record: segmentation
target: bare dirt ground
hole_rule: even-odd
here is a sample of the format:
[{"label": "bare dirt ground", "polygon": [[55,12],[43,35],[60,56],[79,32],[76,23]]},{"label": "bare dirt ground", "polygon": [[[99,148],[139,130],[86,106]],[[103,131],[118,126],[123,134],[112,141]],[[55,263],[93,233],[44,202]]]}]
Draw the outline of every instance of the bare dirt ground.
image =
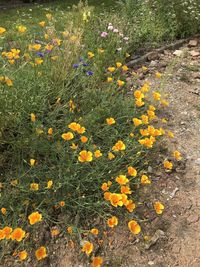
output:
[{"label": "bare dirt ground", "polygon": [[[159,70],[164,74],[167,80],[161,89],[163,93],[169,95],[170,105],[166,116],[169,120],[170,130],[175,133],[175,138],[170,145],[170,149],[177,149],[182,152],[184,158],[182,166],[177,166],[176,171],[170,174],[162,173],[156,175],[159,179],[156,191],[161,193],[160,199],[165,203],[166,209],[162,217],[154,219],[152,223],[149,232],[151,240],[147,244],[143,241],[136,239],[130,240],[129,235],[119,228],[116,233],[108,237],[108,245],[104,254],[106,266],[115,267],[144,267],[148,266],[163,267],[200,267],[200,54],[200,39],[197,46],[194,41],[193,46],[184,45],[178,51],[164,51],[164,53],[156,56],[156,59],[149,62],[149,73]],[[64,246],[60,251],[60,256],[56,265],[52,262],[49,266],[70,267],[84,267],[89,265],[82,263]]]}]

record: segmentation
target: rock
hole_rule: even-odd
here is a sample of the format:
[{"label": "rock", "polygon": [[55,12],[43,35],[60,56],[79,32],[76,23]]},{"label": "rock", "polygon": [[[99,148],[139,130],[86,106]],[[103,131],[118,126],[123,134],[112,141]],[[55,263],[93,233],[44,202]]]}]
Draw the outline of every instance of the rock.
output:
[{"label": "rock", "polygon": [[178,193],[179,189],[179,188],[176,187],[172,192],[170,195],[170,198],[174,198],[174,197],[177,191]]},{"label": "rock", "polygon": [[176,51],[172,54],[179,57],[181,57],[183,55],[183,51],[181,50],[174,50]]},{"label": "rock", "polygon": [[200,55],[200,52],[193,50],[189,52],[192,57],[196,57]]},{"label": "rock", "polygon": [[157,243],[158,240],[162,238],[165,238],[166,237],[164,232],[162,230],[158,229],[149,241],[145,246],[146,251],[147,250],[152,246]]},{"label": "rock", "polygon": [[193,214],[189,215],[189,217],[187,219],[188,224],[191,224],[197,222],[199,220],[199,216],[196,214]]},{"label": "rock", "polygon": [[158,63],[156,60],[152,60],[149,65],[149,67],[156,67]]},{"label": "rock", "polygon": [[194,40],[190,40],[188,45],[189,47],[193,47],[197,46],[198,42],[195,38]]},{"label": "rock", "polygon": [[149,56],[148,54],[147,58],[149,61],[155,60],[159,58],[159,56],[157,52],[151,52],[153,53],[149,53]]},{"label": "rock", "polygon": [[198,158],[193,162],[197,165],[200,165],[200,158]]},{"label": "rock", "polygon": [[200,79],[200,72],[194,72],[193,74],[192,72],[192,77],[195,79]]},{"label": "rock", "polygon": [[148,264],[149,265],[151,266],[155,264],[153,261],[149,261]]}]

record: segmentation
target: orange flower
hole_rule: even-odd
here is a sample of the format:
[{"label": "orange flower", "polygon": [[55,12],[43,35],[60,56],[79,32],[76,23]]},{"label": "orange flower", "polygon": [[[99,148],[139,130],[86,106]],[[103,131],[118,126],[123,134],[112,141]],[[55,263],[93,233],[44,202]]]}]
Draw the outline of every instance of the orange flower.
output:
[{"label": "orange flower", "polygon": [[77,129],[77,131],[80,135],[81,134],[85,133],[86,130],[85,127],[81,127]]},{"label": "orange flower", "polygon": [[51,236],[53,237],[59,235],[60,232],[59,229],[52,229],[51,232]]},{"label": "orange flower", "polygon": [[136,90],[134,93],[134,97],[139,100],[142,100],[144,98],[144,94],[139,90]]},{"label": "orange flower", "polygon": [[138,107],[141,107],[146,103],[140,99],[138,99],[135,101],[135,105]]},{"label": "orange flower", "polygon": [[104,195],[104,199],[108,201],[108,199],[109,201],[112,193],[109,192],[105,192]]},{"label": "orange flower", "polygon": [[18,241],[18,242],[22,241],[22,240],[25,236],[26,232],[25,234],[25,230],[24,232],[21,228],[18,228],[14,229],[14,230],[11,234],[11,239],[14,240]]},{"label": "orange flower", "polygon": [[132,119],[135,126],[136,127],[142,124],[142,120],[135,118]]},{"label": "orange flower", "polygon": [[100,150],[96,150],[94,153],[94,155],[97,159],[98,158],[102,156],[102,154]]},{"label": "orange flower", "polygon": [[38,222],[42,221],[42,214],[41,214],[38,212],[34,212],[32,213],[28,216],[29,222],[32,226],[33,225]]},{"label": "orange flower", "polygon": [[116,182],[120,184],[120,185],[124,185],[128,183],[129,181],[129,179],[124,175],[120,175],[116,178]]},{"label": "orange flower", "polygon": [[85,136],[81,136],[81,141],[82,143],[86,143],[88,140],[89,139]]},{"label": "orange flower", "polygon": [[59,204],[62,208],[63,207],[65,206],[65,201],[60,201]]},{"label": "orange flower", "polygon": [[153,96],[154,100],[158,101],[162,98],[161,97],[160,93],[156,92],[153,92]]},{"label": "orange flower", "polygon": [[69,124],[68,127],[69,128],[74,131],[76,131],[81,127],[80,124],[76,123],[77,122],[73,122]]},{"label": "orange flower", "polygon": [[12,228],[7,226],[2,229],[5,235],[6,240],[7,239],[10,239],[12,231]]},{"label": "orange flower", "polygon": [[83,246],[82,251],[86,253],[88,255],[90,255],[92,253],[93,249],[93,244],[87,241],[87,243],[86,241],[84,245]]},{"label": "orange flower", "polygon": [[118,225],[118,218],[115,216],[113,216],[107,220],[107,223],[109,227],[113,228],[113,227]]},{"label": "orange flower", "polygon": [[92,228],[90,232],[94,235],[98,235],[99,231],[97,228],[93,228],[93,230]]},{"label": "orange flower", "polygon": [[124,86],[125,82],[121,80],[117,80],[117,85],[120,87]]},{"label": "orange flower", "polygon": [[120,140],[113,146],[112,150],[115,151],[121,151],[126,149],[126,147],[124,143],[122,143],[124,142]]},{"label": "orange flower", "polygon": [[92,152],[84,150],[80,152],[79,155],[78,160],[81,162],[90,162],[94,159],[93,158]]},{"label": "orange flower", "polygon": [[101,267],[101,266],[103,262],[103,258],[101,257],[93,257],[92,262],[92,267]]},{"label": "orange flower", "polygon": [[154,208],[157,214],[159,214],[159,215],[163,213],[164,209],[164,205],[163,204],[159,202],[155,202],[154,204]]},{"label": "orange flower", "polygon": [[137,170],[134,168],[130,166],[128,168],[128,174],[131,176],[136,177],[137,175]]},{"label": "orange flower", "polygon": [[129,200],[125,206],[129,212],[133,212],[133,211],[136,207],[135,203],[131,200]]},{"label": "orange flower", "polygon": [[131,220],[130,222],[129,220],[128,227],[132,233],[136,235],[140,233],[141,232],[141,228],[139,224],[134,220]]},{"label": "orange flower", "polygon": [[5,238],[5,232],[4,231],[0,229],[0,240],[6,239]]},{"label": "orange flower", "polygon": [[103,191],[107,191],[109,188],[109,187],[107,183],[103,183],[101,187],[101,188]]},{"label": "orange flower", "polygon": [[61,139],[64,139],[66,141],[72,140],[74,137],[73,133],[69,132],[65,133],[63,133],[61,137],[63,138]]},{"label": "orange flower", "polygon": [[42,246],[36,250],[35,255],[37,259],[37,260],[41,260],[45,258],[46,256],[47,258],[46,248],[43,246]]},{"label": "orange flower", "polygon": [[123,203],[122,199],[122,195],[120,194],[115,193],[111,193],[109,199],[111,203],[111,205],[113,205],[115,207],[119,206],[123,206],[124,203]]},{"label": "orange flower", "polygon": [[132,192],[129,186],[121,186],[121,194],[131,194]]},{"label": "orange flower", "polygon": [[114,118],[110,117],[112,118],[108,118],[107,117],[106,122],[108,125],[112,125],[116,123]]},{"label": "orange flower", "polygon": [[1,213],[4,215],[6,215],[7,211],[6,208],[2,207],[1,209]]},{"label": "orange flower", "polygon": [[142,175],[141,180],[141,184],[151,184],[151,181],[148,176],[144,175]]},{"label": "orange flower", "polygon": [[149,120],[148,122],[149,119],[147,115],[141,115],[142,122],[145,124],[148,124]]},{"label": "orange flower", "polygon": [[71,234],[73,233],[73,229],[70,225],[67,229],[67,231],[70,235]]},{"label": "orange flower", "polygon": [[172,162],[168,161],[164,161],[164,163],[163,164],[165,169],[167,169],[171,170],[173,167],[173,166]]},{"label": "orange flower", "polygon": [[22,261],[26,259],[28,255],[29,254],[25,251],[27,250],[22,250],[24,251],[20,251],[18,254],[20,260]]}]

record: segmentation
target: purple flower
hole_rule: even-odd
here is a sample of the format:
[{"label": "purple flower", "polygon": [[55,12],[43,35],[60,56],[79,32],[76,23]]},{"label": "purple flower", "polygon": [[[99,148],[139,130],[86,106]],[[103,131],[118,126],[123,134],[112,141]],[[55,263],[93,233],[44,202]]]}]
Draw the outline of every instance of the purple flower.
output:
[{"label": "purple flower", "polygon": [[89,64],[85,63],[81,64],[85,67],[90,65]]},{"label": "purple flower", "polygon": [[108,33],[106,32],[102,32],[101,35],[101,37],[105,38],[106,36],[107,38]]},{"label": "purple flower", "polygon": [[73,68],[76,69],[79,67],[79,64],[73,64]]},{"label": "purple flower", "polygon": [[91,71],[87,71],[86,74],[88,76],[92,76],[93,74],[93,72]]},{"label": "purple flower", "polygon": [[42,57],[40,58],[44,57],[44,53],[40,52],[35,53],[40,57]]}]

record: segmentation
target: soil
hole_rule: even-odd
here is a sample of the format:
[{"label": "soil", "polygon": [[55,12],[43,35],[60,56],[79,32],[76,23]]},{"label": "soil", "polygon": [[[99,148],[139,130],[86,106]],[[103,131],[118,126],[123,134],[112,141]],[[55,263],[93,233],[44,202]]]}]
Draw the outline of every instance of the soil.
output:
[{"label": "soil", "polygon": [[[152,84],[156,86],[157,81],[153,78],[156,71],[160,71],[165,77],[161,90],[163,94],[169,95],[170,106],[164,115],[168,118],[170,129],[176,136],[169,145],[169,150],[177,149],[182,152],[184,158],[182,162],[176,166],[175,171],[170,174],[159,172],[155,173],[155,177],[159,178],[152,194],[159,192],[159,199],[165,204],[166,208],[162,216],[154,218],[144,234],[150,236],[150,241],[146,242],[144,239],[130,238],[129,233],[125,232],[124,227],[118,228],[114,233],[107,237],[107,246],[103,253],[106,266],[115,267],[144,267],[148,266],[163,267],[200,267],[200,151],[200,55],[191,53],[191,51],[200,52],[200,39],[197,46],[191,47],[187,44],[179,49],[178,56],[174,55],[174,51],[166,51],[157,55],[157,59],[153,61],[145,62],[149,69],[147,75],[141,75],[141,81],[150,77]],[[81,259],[77,257],[75,251],[71,251],[65,246],[60,250],[60,255],[56,262],[50,264],[50,266],[69,267],[82,267],[89,266],[88,263],[82,263]]]}]

